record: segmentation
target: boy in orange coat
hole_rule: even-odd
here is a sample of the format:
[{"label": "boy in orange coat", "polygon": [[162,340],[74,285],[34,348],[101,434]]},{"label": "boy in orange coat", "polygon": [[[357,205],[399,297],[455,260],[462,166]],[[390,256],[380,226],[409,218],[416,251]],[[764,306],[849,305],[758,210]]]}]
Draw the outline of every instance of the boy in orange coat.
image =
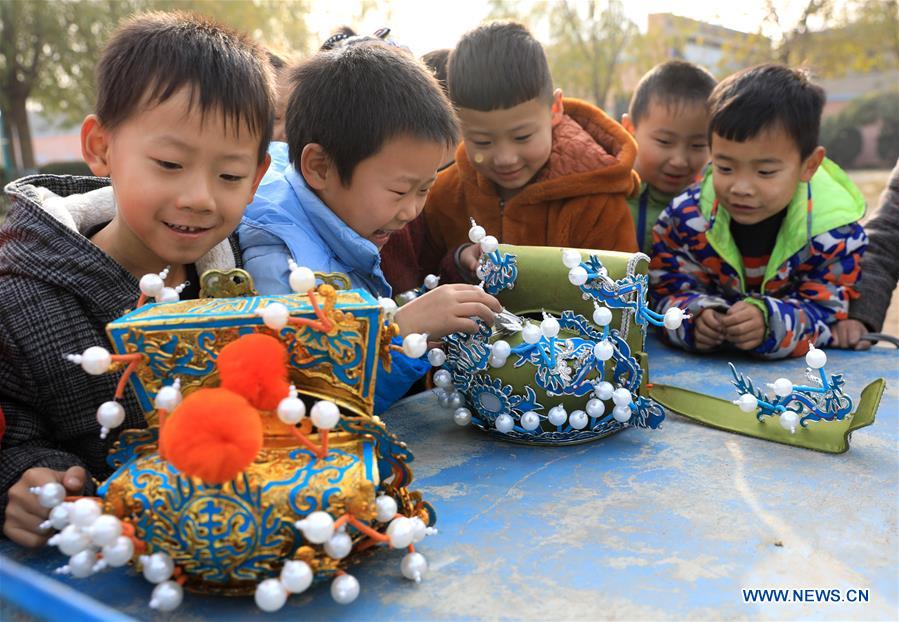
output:
[{"label": "boy in orange coat", "polygon": [[429,242],[443,259],[440,270],[448,280],[473,280],[480,249],[467,242],[471,217],[503,243],[522,245],[546,245],[636,252],[635,234],[626,199],[639,188],[639,179],[633,170],[637,147],[629,132],[598,108],[581,100],[563,99],[561,89],[554,90],[543,48],[522,25],[496,21],[468,32],[449,57],[448,91],[462,124],[463,142],[456,151],[456,162],[439,175],[424,209]]}]

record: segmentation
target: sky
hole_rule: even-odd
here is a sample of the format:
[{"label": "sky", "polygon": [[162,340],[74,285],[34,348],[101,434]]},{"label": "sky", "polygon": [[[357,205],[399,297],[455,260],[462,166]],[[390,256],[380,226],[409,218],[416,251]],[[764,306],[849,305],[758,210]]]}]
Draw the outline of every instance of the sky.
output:
[{"label": "sky", "polygon": [[[489,10],[486,0],[391,0],[387,2],[375,2],[376,6],[359,21],[360,0],[312,0],[312,9],[307,19],[310,27],[322,40],[338,26],[345,24],[353,26],[361,33],[369,33],[382,26],[392,27],[392,35],[419,56],[433,49],[453,46],[463,33],[479,24],[487,15]],[[710,12],[709,3],[693,0],[624,0],[625,11],[641,30],[646,30],[647,16],[651,13],[669,12],[747,32],[756,32],[764,14],[764,0],[718,0]],[[778,4],[787,20],[801,10],[803,3],[787,0],[780,0]],[[543,39],[546,33],[534,32],[537,37]],[[521,0],[525,6],[529,0]]]}]

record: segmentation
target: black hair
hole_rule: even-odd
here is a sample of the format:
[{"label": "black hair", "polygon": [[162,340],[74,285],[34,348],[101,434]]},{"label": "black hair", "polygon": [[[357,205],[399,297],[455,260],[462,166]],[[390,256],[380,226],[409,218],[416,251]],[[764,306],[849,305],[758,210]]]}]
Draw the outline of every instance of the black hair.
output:
[{"label": "black hair", "polygon": [[279,55],[269,49],[266,52],[269,62],[273,69],[277,72],[285,68],[287,65],[284,59]]},{"label": "black hair", "polygon": [[802,160],[806,159],[818,145],[821,117],[826,98],[824,90],[811,82],[805,72],[776,64],[765,64],[742,70],[724,79],[715,89],[709,99],[710,116],[709,135],[710,143],[715,134],[725,139],[738,142],[749,140],[768,129],[780,127],[792,138],[798,149]]},{"label": "black hair", "polygon": [[447,48],[432,50],[421,57],[422,62],[429,67],[443,90],[447,93],[447,69],[448,61],[451,50]]},{"label": "black hair", "polygon": [[629,117],[635,126],[646,117],[653,102],[668,106],[699,103],[705,105],[709,96],[716,85],[716,80],[705,68],[682,60],[669,60],[654,67],[641,78],[632,96],[629,107]]},{"label": "black hair", "polygon": [[234,132],[239,132],[241,124],[246,124],[250,131],[260,136],[259,161],[264,159],[271,138],[274,114],[273,74],[266,51],[245,36],[198,15],[177,11],[142,13],[124,22],[113,35],[103,50],[97,69],[97,96],[96,113],[101,124],[109,129],[114,129],[146,105],[162,104],[185,86],[190,89],[189,106],[197,105],[203,114],[214,109],[220,110]]},{"label": "black hair", "polygon": [[299,172],[301,154],[306,144],[320,144],[336,166],[343,185],[349,185],[356,166],[379,151],[387,141],[404,134],[417,138],[441,143],[451,148],[458,141],[459,127],[451,105],[433,77],[424,65],[402,50],[379,41],[371,41],[317,53],[295,69],[291,77],[292,91],[286,111],[286,132],[290,159]]},{"label": "black hair", "polygon": [[450,97],[455,107],[486,111],[511,108],[534,99],[544,100],[549,106],[552,102],[553,84],[545,54],[541,45],[522,24],[501,21],[488,23],[466,33],[452,52],[449,59],[447,84]]}]

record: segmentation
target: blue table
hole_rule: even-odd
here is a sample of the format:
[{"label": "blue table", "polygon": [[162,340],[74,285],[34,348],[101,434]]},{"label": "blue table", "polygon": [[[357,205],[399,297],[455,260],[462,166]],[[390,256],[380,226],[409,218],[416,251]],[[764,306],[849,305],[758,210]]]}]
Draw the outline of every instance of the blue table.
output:
[{"label": "blue table", "polygon": [[[437,509],[440,534],[421,543],[432,570],[419,586],[400,577],[401,552],[382,553],[351,570],[363,586],[359,599],[347,607],[333,603],[326,585],[292,598],[280,613],[264,615],[250,599],[213,599],[190,594],[176,614],[179,619],[412,619],[719,619],[750,618],[897,619],[899,453],[897,449],[899,401],[899,353],[879,347],[868,354],[829,350],[828,373],[845,372],[847,393],[855,397],[874,377],[885,376],[889,382],[875,425],[856,432],[849,453],[833,456],[712,430],[672,414],[657,431],[630,429],[593,444],[558,448],[540,448],[498,442],[477,430],[459,428],[429,393],[406,399],[384,416],[390,427],[415,453],[413,489],[421,490]],[[651,379],[732,399],[725,357],[686,355],[649,341]],[[118,570],[83,580],[61,579],[52,586],[68,585],[130,617],[152,618],[146,605],[152,587],[137,575]],[[739,369],[763,383],[783,375],[797,381],[805,375],[803,359],[772,363],[733,358]],[[65,560],[51,549],[30,553],[3,542],[1,569],[9,570],[12,559],[46,575]],[[744,603],[743,589],[787,589],[794,602]],[[803,590],[840,590],[840,602],[820,602],[825,594]],[[7,578],[0,583],[0,591],[7,599],[20,594]],[[46,589],[39,595],[50,608],[55,589]]]}]

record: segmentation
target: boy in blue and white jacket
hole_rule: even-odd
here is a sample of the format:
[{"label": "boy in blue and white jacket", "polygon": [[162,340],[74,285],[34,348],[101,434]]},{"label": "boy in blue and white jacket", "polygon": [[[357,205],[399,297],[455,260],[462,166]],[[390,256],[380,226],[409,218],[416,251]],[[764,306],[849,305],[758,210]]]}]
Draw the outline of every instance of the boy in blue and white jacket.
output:
[{"label": "boy in blue and white jacket", "polygon": [[[295,71],[286,116],[287,145],[274,143],[268,148],[273,162],[243,220],[238,233],[245,265],[261,294],[289,293],[288,258],[319,273],[346,273],[353,287],[363,289],[378,297],[391,297],[392,291],[381,270],[379,250],[396,233],[419,214],[439,168],[449,157],[459,134],[453,110],[436,81],[420,63],[403,52],[378,42],[365,42],[315,55]],[[401,334],[426,333],[433,341],[453,332],[477,330],[473,316],[492,324],[494,315],[502,309],[498,301],[479,288],[462,284],[440,286],[401,307],[395,316]],[[390,373],[379,372],[376,388],[375,412],[382,412],[401,396],[430,368],[426,362],[394,353]]]}]

